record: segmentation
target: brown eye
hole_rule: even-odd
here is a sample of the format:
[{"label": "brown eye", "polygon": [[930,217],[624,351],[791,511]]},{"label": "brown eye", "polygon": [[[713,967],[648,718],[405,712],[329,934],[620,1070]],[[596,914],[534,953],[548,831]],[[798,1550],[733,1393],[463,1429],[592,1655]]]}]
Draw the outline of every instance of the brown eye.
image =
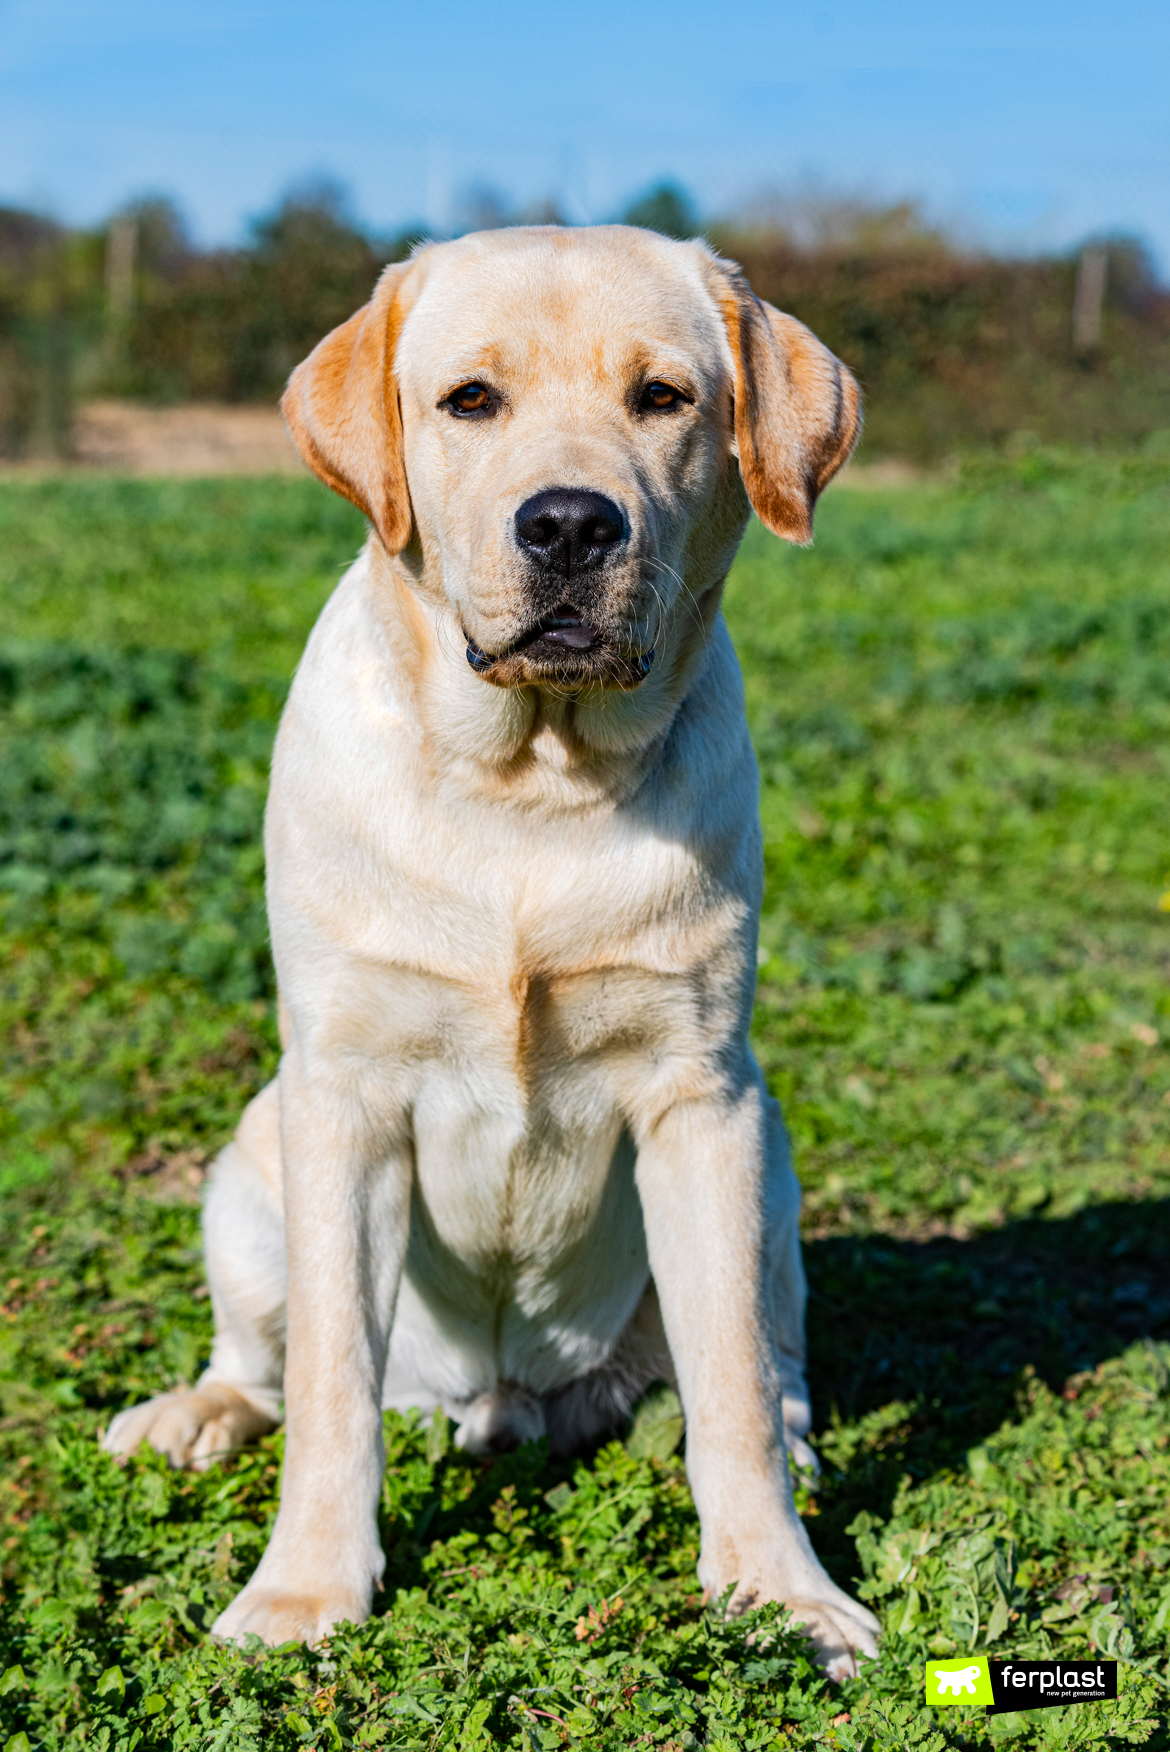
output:
[{"label": "brown eye", "polygon": [[655,380],[648,384],[642,393],[641,404],[642,410],[659,412],[670,411],[683,403],[686,399],[680,391],[666,382]]},{"label": "brown eye", "polygon": [[446,404],[452,412],[458,415],[469,415],[488,413],[493,405],[490,390],[481,382],[471,382],[453,391],[446,399]]}]

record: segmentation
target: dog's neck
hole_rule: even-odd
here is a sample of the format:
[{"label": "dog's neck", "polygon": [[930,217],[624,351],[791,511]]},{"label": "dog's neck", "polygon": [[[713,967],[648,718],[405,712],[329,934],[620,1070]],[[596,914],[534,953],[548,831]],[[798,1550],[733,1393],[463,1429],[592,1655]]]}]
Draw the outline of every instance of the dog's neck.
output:
[{"label": "dog's neck", "polygon": [[666,626],[662,654],[645,682],[635,689],[590,687],[574,694],[536,687],[502,688],[481,680],[470,668],[459,620],[444,595],[419,578],[404,558],[391,557],[373,534],[366,551],[371,604],[384,633],[396,697],[437,779],[485,799],[559,811],[615,806],[638,790],[661,754],[678,709],[701,675],[722,591],[722,579],[690,599],[679,626]]}]

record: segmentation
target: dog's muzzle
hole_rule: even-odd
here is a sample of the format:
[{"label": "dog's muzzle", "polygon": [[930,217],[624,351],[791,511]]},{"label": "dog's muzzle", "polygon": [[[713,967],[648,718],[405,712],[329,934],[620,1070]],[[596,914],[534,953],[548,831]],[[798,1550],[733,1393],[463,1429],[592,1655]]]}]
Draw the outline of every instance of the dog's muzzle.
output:
[{"label": "dog's muzzle", "polygon": [[467,636],[467,659],[474,672],[503,680],[522,677],[529,683],[544,674],[561,686],[607,678],[625,687],[637,685],[649,673],[654,661],[654,649],[630,657],[617,652],[568,594],[584,595],[586,601],[597,592],[596,575],[629,539],[629,523],[620,506],[601,492],[555,486],[530,496],[515,513],[514,540],[539,582],[534,594],[556,604],[507,648],[491,655]]}]

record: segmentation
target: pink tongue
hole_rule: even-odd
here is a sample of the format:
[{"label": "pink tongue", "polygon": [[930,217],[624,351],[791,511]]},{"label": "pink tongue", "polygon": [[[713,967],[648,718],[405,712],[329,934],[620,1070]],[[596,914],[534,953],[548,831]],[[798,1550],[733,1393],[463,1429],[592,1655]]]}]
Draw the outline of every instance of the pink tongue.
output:
[{"label": "pink tongue", "polygon": [[544,639],[548,642],[566,646],[573,649],[586,650],[592,647],[596,639],[593,629],[586,624],[561,627],[553,627],[543,634]]}]

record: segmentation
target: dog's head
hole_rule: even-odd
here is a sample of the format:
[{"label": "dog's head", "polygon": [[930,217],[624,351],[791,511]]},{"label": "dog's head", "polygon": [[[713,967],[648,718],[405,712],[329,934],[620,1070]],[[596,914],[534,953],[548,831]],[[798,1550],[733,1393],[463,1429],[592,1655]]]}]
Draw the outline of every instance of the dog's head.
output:
[{"label": "dog's head", "polygon": [[577,230],[550,227],[477,234],[425,249],[385,271],[369,304],[324,340],[292,376],[283,404],[291,432],[310,468],[366,512],[385,547],[444,596],[459,624],[469,663],[485,680],[503,686],[634,688],[727,570],[750,506],[774,533],[798,544],[810,541],[815,498],[848,456],[860,428],[859,396],[851,375],[802,324],[756,300],[738,268],[705,247],[615,225]]}]

